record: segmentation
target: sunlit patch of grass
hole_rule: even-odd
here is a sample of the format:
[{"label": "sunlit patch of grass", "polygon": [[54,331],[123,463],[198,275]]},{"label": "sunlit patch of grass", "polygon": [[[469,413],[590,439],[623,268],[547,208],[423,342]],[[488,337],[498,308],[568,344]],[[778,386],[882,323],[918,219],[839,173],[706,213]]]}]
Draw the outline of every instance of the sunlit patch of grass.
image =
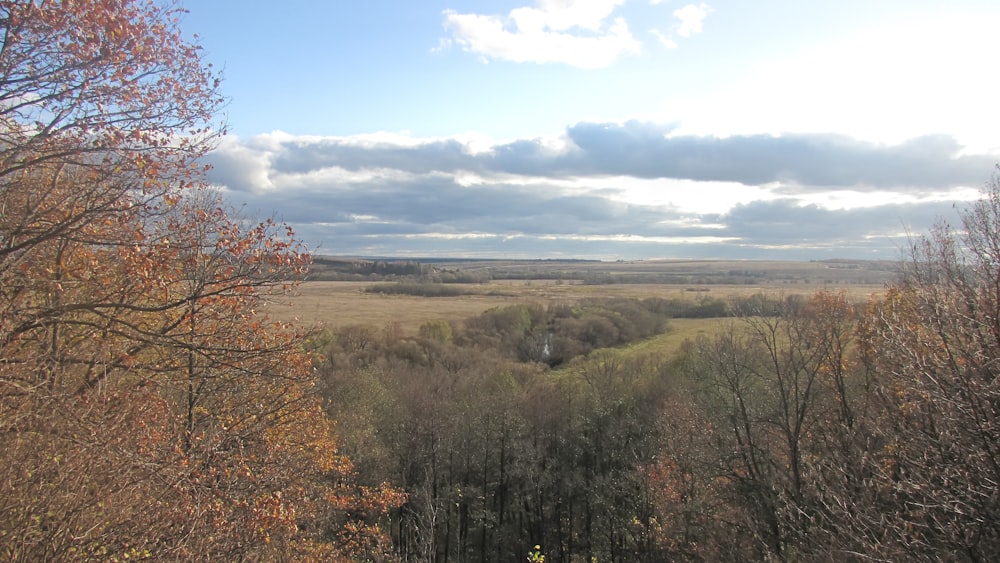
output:
[{"label": "sunlit patch of grass", "polygon": [[732,318],[704,318],[702,319],[671,319],[665,332],[659,335],[635,344],[628,349],[638,352],[657,352],[669,357],[678,352],[685,341],[694,339],[703,334],[711,335],[727,324],[732,322]]}]

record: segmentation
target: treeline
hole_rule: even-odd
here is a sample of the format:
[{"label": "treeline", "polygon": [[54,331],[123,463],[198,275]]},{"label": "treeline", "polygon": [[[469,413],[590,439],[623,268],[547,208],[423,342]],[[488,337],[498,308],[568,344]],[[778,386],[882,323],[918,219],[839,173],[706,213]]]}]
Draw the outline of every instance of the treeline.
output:
[{"label": "treeline", "polygon": [[431,263],[416,260],[388,259],[374,260],[315,257],[309,280],[346,281],[392,281],[404,283],[484,283],[495,280],[549,281],[579,283],[587,285],[647,284],[703,286],[716,285],[749,285],[822,283],[827,285],[874,284],[884,283],[899,264],[882,261],[822,261],[826,269],[803,268],[787,270],[761,267],[734,269],[691,268],[680,264],[667,271],[630,271],[627,266],[619,271],[610,263],[597,268],[586,267],[587,261],[560,260],[556,261],[537,260],[520,262],[484,261],[473,269],[462,269],[459,265],[449,268],[439,262]]},{"label": "treeline", "polygon": [[362,260],[338,259],[326,257],[315,257],[309,276],[310,281],[394,281],[408,283],[453,283],[457,284],[474,283],[485,283],[491,279],[487,272],[467,272],[456,269],[449,269],[412,260]]},{"label": "treeline", "polygon": [[389,295],[407,295],[423,297],[455,297],[470,294],[470,292],[462,288],[451,284],[435,283],[401,282],[395,283],[386,283],[373,285],[366,288],[365,293],[371,293]]},{"label": "treeline", "polygon": [[[653,297],[640,300],[621,299],[616,301],[616,307],[623,307],[627,310],[618,312],[627,315],[633,312],[635,305],[648,312],[668,318],[710,318],[736,316],[743,316],[747,314],[768,315],[776,315],[781,308],[783,299],[802,301],[804,296],[797,294],[792,294],[784,298],[777,298],[759,292],[743,296],[712,297],[706,295],[698,299],[686,298],[665,298]],[[473,295],[482,293],[448,284],[425,282],[397,282],[374,284],[364,289],[366,293],[390,295],[404,295],[433,298],[438,297],[458,297],[464,295]],[[593,305],[595,300],[585,301],[581,303]],[[495,295],[499,293],[491,291],[489,295]]]},{"label": "treeline", "polygon": [[[688,306],[661,299],[594,301],[572,306],[515,306],[491,311],[462,323],[428,322],[415,337],[403,337],[397,330],[355,326],[332,331],[310,345],[323,353],[317,365],[331,416],[340,422],[343,450],[355,460],[362,481],[396,483],[408,496],[388,523],[397,559],[408,561],[514,561],[540,545],[547,561],[714,561],[718,560],[989,561],[1000,547],[1000,448],[1000,393],[996,384],[1000,354],[1000,238],[1000,197],[995,180],[983,200],[967,212],[961,232],[943,226],[911,247],[911,259],[888,291],[859,306],[832,292],[778,299],[756,296],[721,304],[709,298]],[[717,328],[688,342],[670,357],[652,348],[612,348],[662,331],[667,318],[702,308],[720,313]]]}]

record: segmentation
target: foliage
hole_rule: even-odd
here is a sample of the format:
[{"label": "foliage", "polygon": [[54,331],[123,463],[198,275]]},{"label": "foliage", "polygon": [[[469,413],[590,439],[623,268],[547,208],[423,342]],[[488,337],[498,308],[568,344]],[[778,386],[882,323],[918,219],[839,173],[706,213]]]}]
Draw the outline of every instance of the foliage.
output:
[{"label": "foliage", "polygon": [[658,334],[665,329],[667,316],[657,300],[613,299],[584,299],[574,305],[554,305],[546,309],[536,305],[515,305],[488,310],[479,316],[466,321],[464,333],[456,340],[464,345],[495,347],[511,357],[524,361],[543,362],[555,367],[599,348],[619,346]]},{"label": "foliage", "polygon": [[392,488],[354,486],[352,464],[337,452],[332,426],[315,395],[310,359],[299,346],[304,334],[259,314],[269,294],[284,292],[309,262],[288,228],[271,220],[254,222],[233,213],[202,188],[198,160],[222,131],[209,124],[221,102],[217,77],[177,28],[178,9],[155,2],[79,0],[72,2],[0,1],[5,46],[0,52],[0,381],[0,551],[7,560],[120,559],[142,555],[161,560],[341,557],[377,551],[380,534],[371,526],[389,506],[402,500]]},{"label": "foliage", "polygon": [[984,191],[983,198],[963,212],[961,230],[942,223],[926,237],[914,242],[901,281],[880,300],[873,302],[863,331],[866,356],[879,375],[877,388],[882,407],[878,427],[878,448],[870,467],[874,492],[868,504],[876,509],[851,512],[849,523],[868,549],[889,558],[932,561],[950,557],[970,561],[990,559],[1000,547],[1000,502],[995,491],[1000,474],[1000,396],[997,389],[997,362],[1000,357],[1000,205],[1000,179],[995,175]]},{"label": "foliage", "polygon": [[490,280],[490,274],[482,272],[471,272],[445,268],[408,260],[356,260],[325,257],[316,257],[309,276],[309,280],[355,281],[376,280],[408,280],[412,282],[431,283],[482,283]]},{"label": "foliage", "polygon": [[838,464],[849,461],[838,456],[842,448],[851,448],[858,437],[859,415],[866,400],[864,367],[853,358],[853,332],[858,313],[842,295],[820,292],[806,302],[787,298],[773,316],[742,316],[717,336],[699,338],[688,351],[685,369],[698,387],[699,417],[712,429],[713,449],[698,452],[701,462],[722,478],[714,484],[719,497],[726,500],[733,512],[729,534],[755,539],[742,549],[753,549],[761,558],[824,553],[830,549],[821,525],[828,516],[823,491],[838,483],[825,470],[830,459],[837,459]]},{"label": "foliage", "polygon": [[[661,328],[663,319],[633,300],[591,300],[569,308],[518,305],[490,310],[458,327],[439,321],[426,322],[416,339],[354,326],[342,328],[315,342],[324,358],[320,366],[331,415],[341,422],[345,451],[356,461],[362,478],[399,483],[410,496],[395,516],[395,545],[401,557],[422,560],[447,557],[508,561],[523,558],[525,543],[545,541],[547,561],[575,557],[620,560],[640,555],[646,532],[632,521],[636,513],[649,513],[650,505],[638,495],[645,478],[637,463],[650,460],[657,450],[655,424],[663,391],[660,358],[628,359],[610,350],[594,351],[590,359],[579,359],[558,372],[549,372],[540,358],[548,332],[558,318],[604,318],[617,334],[640,339],[644,332]],[[559,337],[569,341],[573,333],[563,332]]]},{"label": "foliage", "polygon": [[[650,470],[651,479],[659,484],[652,530],[659,544],[679,558],[786,560],[836,558],[851,560],[981,561],[990,559],[998,546],[996,427],[995,366],[1000,353],[997,313],[1000,308],[996,265],[1000,262],[1000,186],[995,178],[987,187],[983,199],[964,212],[961,231],[942,224],[927,237],[914,242],[900,280],[862,310],[851,305],[840,295],[819,293],[806,302],[799,298],[734,309],[743,315],[723,333],[694,341],[677,365],[688,376],[687,391],[678,395],[665,421],[665,455]],[[708,439],[684,441],[698,427]]]},{"label": "foliage", "polygon": [[436,283],[406,283],[400,282],[393,284],[379,284],[368,287],[365,291],[369,293],[375,293],[391,295],[410,295],[424,297],[454,297],[468,294],[467,290],[455,286]]}]

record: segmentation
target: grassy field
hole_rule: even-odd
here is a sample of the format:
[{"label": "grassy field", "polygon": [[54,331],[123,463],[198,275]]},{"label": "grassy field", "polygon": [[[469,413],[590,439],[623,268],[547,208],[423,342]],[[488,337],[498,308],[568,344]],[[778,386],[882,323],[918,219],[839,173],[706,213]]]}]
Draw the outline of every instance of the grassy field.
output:
[{"label": "grassy field", "polygon": [[439,297],[433,298],[403,295],[388,295],[365,292],[374,283],[364,282],[340,282],[316,281],[302,283],[297,295],[285,300],[277,300],[269,306],[268,311],[273,318],[281,320],[295,320],[308,324],[320,324],[333,327],[356,324],[367,324],[381,327],[396,322],[408,333],[415,332],[420,325],[429,320],[457,321],[477,315],[488,309],[520,301],[509,296],[482,294],[474,294],[457,297]]},{"label": "grassy field", "polygon": [[[427,297],[370,293],[367,289],[384,281],[305,281],[295,297],[274,300],[267,310],[273,318],[334,327],[353,324],[385,325],[397,322],[405,333],[414,333],[422,323],[432,320],[460,321],[492,308],[519,303],[535,303],[545,306],[554,303],[609,297],[686,299],[721,298],[762,293],[771,295],[810,294],[820,290],[846,291],[851,300],[862,301],[883,290],[892,272],[884,263],[855,263],[704,261],[595,262],[526,261],[522,262],[471,261],[441,263],[439,267],[455,271],[485,271],[498,277],[537,275],[539,279],[497,279],[484,283],[454,285],[465,293],[455,297]],[[573,273],[580,275],[601,275],[616,283],[585,283],[577,279],[543,279]],[[633,283],[637,278],[628,276],[653,276],[660,279],[683,278],[688,283]],[[738,274],[761,283],[724,284],[704,281],[730,278]],[[675,320],[675,332],[680,332],[687,322]]]},{"label": "grassy field", "polygon": [[658,281],[674,282],[680,284],[717,284],[732,280],[739,284],[758,282],[770,285],[805,284],[814,285],[862,285],[880,284],[893,275],[896,267],[895,263],[884,261],[862,261],[836,260],[803,262],[798,261],[690,260],[659,260],[611,262],[546,260],[532,261],[484,261],[471,261],[425,262],[441,269],[454,269],[467,272],[484,271],[495,275],[518,276],[534,279],[556,276],[585,278],[590,277],[615,277],[622,280],[654,278]]}]

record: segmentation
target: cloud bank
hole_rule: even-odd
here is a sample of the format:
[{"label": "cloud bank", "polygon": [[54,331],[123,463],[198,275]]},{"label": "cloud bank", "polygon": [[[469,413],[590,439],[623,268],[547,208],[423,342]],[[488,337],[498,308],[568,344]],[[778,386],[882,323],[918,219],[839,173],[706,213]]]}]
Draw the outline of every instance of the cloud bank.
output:
[{"label": "cloud bank", "polygon": [[294,226],[303,238],[321,253],[378,256],[436,256],[620,258],[632,259],[664,257],[817,259],[835,257],[897,258],[908,232],[923,233],[937,217],[951,217],[954,202],[968,197],[989,178],[995,163],[989,156],[962,154],[963,147],[947,136],[926,136],[893,145],[874,144],[838,135],[758,135],[723,137],[673,135],[673,126],[634,121],[623,123],[577,123],[559,136],[487,144],[456,138],[418,138],[396,135],[371,135],[348,137],[297,137],[277,132],[248,139],[229,138],[208,157],[214,168],[209,177],[235,203],[245,202],[251,212],[274,213]]}]

